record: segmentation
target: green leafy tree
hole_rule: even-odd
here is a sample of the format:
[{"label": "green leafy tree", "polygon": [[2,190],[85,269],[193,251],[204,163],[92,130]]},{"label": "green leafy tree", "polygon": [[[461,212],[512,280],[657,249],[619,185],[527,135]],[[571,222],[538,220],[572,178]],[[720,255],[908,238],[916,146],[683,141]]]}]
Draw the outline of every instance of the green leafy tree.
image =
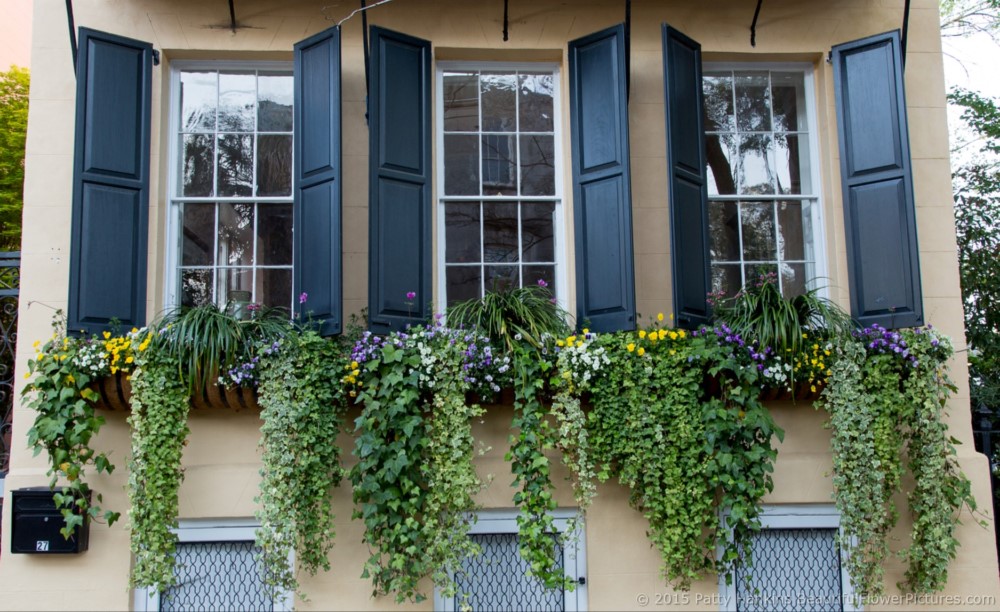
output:
[{"label": "green leafy tree", "polygon": [[28,113],[29,73],[27,69],[14,66],[5,72],[0,72],[0,250],[20,250],[23,195],[25,145]]},{"label": "green leafy tree", "polygon": [[1000,122],[1000,109],[995,100],[967,90],[954,90],[949,96],[950,102],[962,108],[962,121],[976,136],[982,153],[954,170],[953,180],[960,272],[965,310],[966,341],[969,347],[970,379],[973,407],[985,405],[995,412],[1000,410],[1000,230]]}]

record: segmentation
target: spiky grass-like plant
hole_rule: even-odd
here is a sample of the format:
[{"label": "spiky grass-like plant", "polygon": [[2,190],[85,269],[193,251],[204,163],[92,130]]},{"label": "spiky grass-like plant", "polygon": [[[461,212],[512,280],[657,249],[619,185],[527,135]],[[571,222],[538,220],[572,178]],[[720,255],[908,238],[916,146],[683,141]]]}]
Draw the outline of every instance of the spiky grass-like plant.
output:
[{"label": "spiky grass-like plant", "polygon": [[487,336],[496,344],[504,347],[508,354],[513,352],[517,336],[536,348],[541,348],[543,334],[562,336],[569,331],[566,312],[558,306],[546,284],[540,283],[536,286],[529,286],[510,289],[501,289],[489,292],[481,298],[475,298],[458,303],[446,310],[450,327],[474,327]]}]

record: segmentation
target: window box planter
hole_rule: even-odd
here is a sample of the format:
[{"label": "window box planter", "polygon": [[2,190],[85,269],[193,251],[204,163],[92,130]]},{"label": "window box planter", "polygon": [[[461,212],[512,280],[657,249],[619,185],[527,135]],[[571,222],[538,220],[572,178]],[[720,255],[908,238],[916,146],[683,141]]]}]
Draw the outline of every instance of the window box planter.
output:
[{"label": "window box planter", "polygon": [[[255,389],[237,387],[229,388],[209,383],[201,393],[191,397],[191,406],[195,409],[225,409],[238,411],[243,410],[260,410]],[[96,404],[96,408],[113,411],[130,411],[131,384],[127,375],[119,373],[110,376],[99,378],[92,385],[92,389],[101,395],[101,400]]]}]

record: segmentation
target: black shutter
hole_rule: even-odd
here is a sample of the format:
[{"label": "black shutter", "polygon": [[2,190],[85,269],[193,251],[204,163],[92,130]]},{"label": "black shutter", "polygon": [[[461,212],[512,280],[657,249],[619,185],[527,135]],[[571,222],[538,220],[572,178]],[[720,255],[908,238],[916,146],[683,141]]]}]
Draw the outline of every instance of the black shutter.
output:
[{"label": "black shutter", "polygon": [[[340,30],[335,26],[296,44],[294,50],[294,137],[295,143],[294,240],[294,264],[293,280],[296,308],[300,314],[322,322],[321,333],[328,336],[342,331],[342,286],[341,133],[341,113]],[[306,302],[300,304],[300,295],[307,294]]]},{"label": "black shutter", "polygon": [[595,331],[604,332],[635,329],[635,308],[628,126],[623,26],[618,26],[569,42],[571,138],[572,144],[578,326],[588,325]]},{"label": "black shutter", "polygon": [[710,290],[709,269],[707,188],[702,107],[702,76],[700,44],[664,23],[662,27],[668,171],[675,319],[679,326],[691,329],[708,322],[710,314],[706,296]]},{"label": "black shutter", "polygon": [[[432,299],[431,280],[431,105],[430,42],[376,27],[371,27],[370,157],[369,218],[369,322],[372,332],[384,333],[424,322],[429,318]],[[412,300],[406,296],[409,292],[416,294]]]},{"label": "black shutter", "polygon": [[922,325],[923,319],[915,215],[902,70],[899,33],[895,31],[833,47],[834,82],[836,98],[852,314],[864,327],[876,323],[891,328]]},{"label": "black shutter", "polygon": [[113,320],[126,329],[145,324],[149,182],[152,49],[151,44],[80,27],[77,72],[77,89],[69,289],[67,327],[70,332],[91,334],[109,329]]}]

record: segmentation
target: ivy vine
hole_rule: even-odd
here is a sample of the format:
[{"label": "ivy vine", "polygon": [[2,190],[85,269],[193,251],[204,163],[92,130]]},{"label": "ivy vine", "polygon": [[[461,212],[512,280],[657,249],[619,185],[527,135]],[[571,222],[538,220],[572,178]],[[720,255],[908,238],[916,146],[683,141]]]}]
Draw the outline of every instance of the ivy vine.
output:
[{"label": "ivy vine", "polygon": [[265,583],[272,595],[279,591],[296,592],[303,597],[294,567],[289,562],[289,553],[294,550],[296,561],[310,574],[330,569],[328,555],[335,539],[334,518],[330,492],[344,477],[337,437],[341,432],[345,405],[343,388],[330,371],[342,371],[346,364],[344,355],[337,345],[308,330],[260,347],[259,392],[262,424],[260,445],[263,451],[259,497],[257,543],[260,548]]},{"label": "ivy vine", "polygon": [[[178,494],[183,475],[181,456],[189,431],[187,423],[190,403],[186,381],[178,377],[178,361],[159,349],[155,339],[152,348],[136,353],[138,366],[132,376],[131,415],[127,418],[132,430],[132,455],[129,465],[128,495],[130,503],[131,545],[134,561],[130,583],[132,587],[149,587],[160,592],[175,583],[174,558],[176,535],[171,530],[177,528]],[[149,331],[151,339],[159,336],[158,331]]]}]

